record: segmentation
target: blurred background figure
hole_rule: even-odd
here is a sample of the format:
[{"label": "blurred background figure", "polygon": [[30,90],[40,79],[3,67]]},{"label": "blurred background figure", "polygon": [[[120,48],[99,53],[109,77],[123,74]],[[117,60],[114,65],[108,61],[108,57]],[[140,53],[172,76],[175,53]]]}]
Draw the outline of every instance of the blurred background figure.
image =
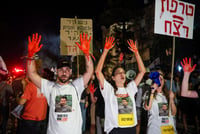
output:
[{"label": "blurred background figure", "polygon": [[89,93],[89,89],[88,91],[87,88],[82,92],[81,97],[80,104],[82,115],[83,121],[82,128],[82,132],[85,132],[86,128],[86,119],[87,121],[86,115],[87,117],[86,112],[89,105],[88,99],[89,97],[88,98]]},{"label": "blurred background figure", "polygon": [[7,127],[9,115],[9,102],[10,96],[11,98],[14,94],[13,95],[13,90],[11,85],[8,81],[7,83],[7,76],[5,75],[0,74],[0,134],[6,134]]},{"label": "blurred background figure", "polygon": [[150,72],[148,71],[147,71],[144,76],[141,82],[138,86],[138,91],[136,95],[136,110],[138,123],[136,127],[136,134],[146,134],[147,122],[148,120],[147,111],[143,109],[143,105],[144,101],[143,97],[145,93],[146,92],[150,92],[150,87],[151,83],[149,83],[149,76]]},{"label": "blurred background figure", "polygon": [[9,112],[10,108],[9,105],[9,101],[13,96],[13,90],[11,84],[12,80],[11,82],[8,76],[8,71],[5,63],[2,57],[0,55],[0,134],[6,134],[8,121],[9,116]]}]

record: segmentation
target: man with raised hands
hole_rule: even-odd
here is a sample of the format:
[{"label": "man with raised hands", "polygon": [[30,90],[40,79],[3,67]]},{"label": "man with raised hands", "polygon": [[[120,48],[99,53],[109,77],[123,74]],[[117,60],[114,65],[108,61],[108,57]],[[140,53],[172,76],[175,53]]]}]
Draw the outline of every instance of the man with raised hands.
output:
[{"label": "man with raised hands", "polygon": [[[81,94],[87,85],[92,75],[94,70],[93,66],[93,62],[90,56],[89,50],[90,46],[91,36],[88,40],[88,35],[84,33],[80,35],[80,44],[76,41],[77,46],[82,50],[85,55],[85,59],[86,71],[81,77],[77,78],[71,82],[70,80],[72,75],[72,69],[71,65],[68,61],[64,60],[58,60],[57,67],[56,71],[57,77],[55,82],[50,81],[41,77],[37,72],[35,66],[34,55],[42,49],[42,44],[40,44],[41,39],[41,35],[38,35],[38,33],[32,34],[32,39],[29,35],[28,42],[28,64],[27,62],[28,75],[31,80],[41,91],[47,99],[49,107],[49,120],[48,125],[47,134],[82,134],[82,121],[80,105],[79,106]],[[67,105],[72,106],[72,111],[62,112],[56,112],[56,104],[58,104],[60,99],[63,95],[68,98]]]}]

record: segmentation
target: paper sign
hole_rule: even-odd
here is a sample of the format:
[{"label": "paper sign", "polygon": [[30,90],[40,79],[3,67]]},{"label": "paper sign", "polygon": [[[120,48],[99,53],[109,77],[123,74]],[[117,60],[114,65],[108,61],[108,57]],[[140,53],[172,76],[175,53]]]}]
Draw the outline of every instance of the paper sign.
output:
[{"label": "paper sign", "polygon": [[80,34],[83,33],[83,32],[88,34],[88,40],[90,36],[92,37],[90,47],[90,53],[93,53],[93,48],[92,44],[93,40],[93,35],[92,20],[90,19],[85,19],[67,18],[61,18],[60,31],[60,55],[75,55],[73,56],[79,55],[83,55],[83,53],[76,44],[75,42],[80,42]]},{"label": "paper sign", "polygon": [[156,0],[155,5],[155,18],[154,29],[154,33],[166,35],[179,37],[184,38],[192,39],[193,37],[193,28],[195,9],[195,5],[193,4],[188,3],[176,0]]}]

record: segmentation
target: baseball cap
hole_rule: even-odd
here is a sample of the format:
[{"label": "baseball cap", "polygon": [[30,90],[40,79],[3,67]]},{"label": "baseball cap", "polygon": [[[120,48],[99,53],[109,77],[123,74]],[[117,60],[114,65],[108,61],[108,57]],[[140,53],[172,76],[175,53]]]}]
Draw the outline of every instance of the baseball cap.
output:
[{"label": "baseball cap", "polygon": [[65,59],[60,59],[59,61],[58,59],[57,65],[57,69],[64,67],[67,67],[72,68],[71,65],[71,63]]}]

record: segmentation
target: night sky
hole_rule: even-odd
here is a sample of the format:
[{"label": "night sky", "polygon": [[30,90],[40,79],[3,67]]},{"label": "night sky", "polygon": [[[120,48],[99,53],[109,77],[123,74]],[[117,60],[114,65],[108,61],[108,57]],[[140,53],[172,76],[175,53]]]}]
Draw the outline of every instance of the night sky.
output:
[{"label": "night sky", "polygon": [[[43,51],[48,50],[44,48],[52,48],[46,53],[51,53],[55,54],[59,53],[59,42],[60,18],[75,18],[73,17],[82,18],[93,19],[93,23],[97,18],[100,12],[103,11],[104,2],[103,1],[72,1],[68,2],[70,3],[56,1],[52,2],[49,1],[45,3],[46,2],[34,1],[30,1],[30,3],[19,2],[11,3],[7,3],[1,4],[0,9],[0,27],[1,45],[0,54],[4,60],[6,64],[8,69],[11,69],[16,66],[20,66],[25,62],[20,57],[27,55],[27,42],[28,36],[33,33],[37,32],[42,35],[42,43],[44,44]],[[51,51],[53,52],[48,52]]]},{"label": "night sky", "polygon": [[[28,36],[33,33],[37,32],[42,35],[42,42],[44,45],[42,49],[43,53],[53,56],[59,53],[59,48],[60,18],[73,18],[77,15],[77,18],[82,18],[93,19],[93,25],[94,23],[93,30],[94,36],[101,34],[100,27],[95,25],[98,20],[99,15],[105,10],[106,6],[106,0],[81,1],[77,1],[73,0],[64,2],[65,1],[53,1],[43,2],[36,0],[37,1],[18,2],[20,1],[12,2],[8,2],[0,5],[0,27],[1,45],[0,54],[6,63],[7,67],[9,70],[16,66],[20,66],[25,62],[20,57],[27,55],[27,42]],[[200,9],[197,6],[195,12]],[[141,0],[136,0],[133,2],[140,1],[141,3]],[[136,4],[132,6],[135,8]],[[194,2],[196,0],[190,0]],[[194,18],[199,20],[200,18]],[[198,4],[199,7],[199,1]]]}]

